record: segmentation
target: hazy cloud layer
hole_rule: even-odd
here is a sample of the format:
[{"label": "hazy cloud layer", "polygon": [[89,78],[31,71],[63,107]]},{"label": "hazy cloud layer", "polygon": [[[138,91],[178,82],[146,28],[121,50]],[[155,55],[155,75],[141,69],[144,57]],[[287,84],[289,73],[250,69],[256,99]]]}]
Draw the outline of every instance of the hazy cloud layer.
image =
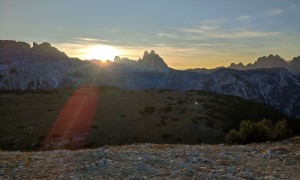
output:
[{"label": "hazy cloud layer", "polygon": [[282,9],[268,9],[267,11],[266,9],[266,14],[270,16],[275,16],[283,13],[285,11]]},{"label": "hazy cloud layer", "polygon": [[242,15],[236,18],[241,21],[247,21],[251,19],[253,17],[249,15]]}]

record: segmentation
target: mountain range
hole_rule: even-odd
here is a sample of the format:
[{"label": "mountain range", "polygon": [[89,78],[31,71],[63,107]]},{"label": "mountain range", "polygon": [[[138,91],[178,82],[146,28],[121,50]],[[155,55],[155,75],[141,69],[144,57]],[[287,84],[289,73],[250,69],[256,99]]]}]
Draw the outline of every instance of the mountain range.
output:
[{"label": "mountain range", "polygon": [[[253,64],[251,63],[245,65],[241,62],[237,64],[233,63],[229,64],[231,65],[226,68],[228,69],[245,70],[257,69],[274,68],[284,68],[286,69],[293,74],[299,77],[300,77],[300,56],[294,57],[292,60],[288,61],[284,60],[284,59],[277,55],[270,55],[268,56],[263,56],[258,58]],[[211,73],[217,70],[221,69],[225,69],[226,67],[218,67],[211,69],[201,68],[187,69],[186,71],[192,72],[203,73]]]},{"label": "mountain range", "polygon": [[277,55],[268,55],[270,56],[265,57],[267,56],[260,57],[252,64],[250,63],[246,65],[246,66],[241,63],[237,64],[232,63],[228,68],[232,69],[245,70],[253,69],[266,68],[285,68],[295,75],[299,76],[300,74],[300,56],[295,57],[290,61],[285,61],[284,59]]},{"label": "mountain range", "polygon": [[227,94],[255,100],[265,103],[274,107],[292,117],[300,118],[300,57],[295,57],[292,61],[288,62],[277,55],[272,55],[261,57],[255,62],[247,65],[239,64],[232,64],[226,68],[218,68],[209,70],[205,69],[199,69],[177,70],[170,68],[158,54],[154,51],[150,52],[146,51],[141,59],[137,60],[131,60],[127,58],[116,57],[114,62],[89,61],[85,61],[75,58],[70,58],[64,53],[47,43],[38,44],[34,43],[32,47],[27,43],[8,40],[0,41],[0,90],[15,89],[51,89],[72,86],[79,86],[82,84],[90,84],[120,87],[130,89],[169,89],[182,91],[193,90],[204,90],[223,94]]}]

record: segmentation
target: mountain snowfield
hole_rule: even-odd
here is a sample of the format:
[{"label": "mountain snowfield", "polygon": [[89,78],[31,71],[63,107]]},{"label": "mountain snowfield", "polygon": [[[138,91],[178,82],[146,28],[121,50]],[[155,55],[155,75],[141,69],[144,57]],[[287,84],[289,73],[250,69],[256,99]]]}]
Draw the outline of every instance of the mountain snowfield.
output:
[{"label": "mountain snowfield", "polygon": [[277,56],[260,57],[254,64],[250,64],[246,66],[242,64],[232,64],[227,68],[221,68],[203,72],[203,69],[197,70],[188,70],[182,71],[171,69],[155,51],[145,52],[143,58],[135,61],[127,58],[116,57],[114,62],[84,61],[74,58],[69,58],[65,53],[61,52],[47,43],[38,44],[34,43],[32,48],[29,44],[23,42],[9,41],[0,41],[0,90],[50,89],[73,86],[79,86],[86,83],[97,85],[115,86],[130,89],[170,89],[183,91],[190,90],[205,90],[218,93],[239,96],[246,99],[252,99],[260,101],[272,106],[292,117],[300,118],[300,56],[296,57],[289,63]]}]

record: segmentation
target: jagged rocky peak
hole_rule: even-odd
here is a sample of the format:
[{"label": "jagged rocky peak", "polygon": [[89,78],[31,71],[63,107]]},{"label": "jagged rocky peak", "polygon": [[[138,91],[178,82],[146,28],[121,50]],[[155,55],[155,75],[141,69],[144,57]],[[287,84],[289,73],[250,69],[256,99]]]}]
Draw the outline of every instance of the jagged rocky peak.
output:
[{"label": "jagged rocky peak", "polygon": [[52,47],[49,43],[45,42],[41,44],[38,44],[34,42],[32,48],[31,48],[30,44],[23,42],[19,42],[12,40],[1,40],[0,43],[0,53],[1,55],[0,60],[0,64],[10,64],[16,61],[24,60],[28,62],[34,63],[35,62],[50,62],[64,60],[68,59],[68,57],[65,53],[60,51],[54,47]]},{"label": "jagged rocky peak", "polygon": [[118,56],[115,56],[114,61],[115,63],[122,64],[131,64],[137,62],[134,60],[132,60],[128,58],[122,58]]},{"label": "jagged rocky peak", "polygon": [[241,63],[235,64],[236,63],[231,63],[229,67],[227,68],[232,69],[244,70],[246,68],[243,63],[239,62]]},{"label": "jagged rocky peak", "polygon": [[294,57],[290,63],[288,65],[290,68],[299,69],[299,72],[297,73],[300,73],[300,56],[296,56],[298,57]]},{"label": "jagged rocky peak", "polygon": [[69,57],[65,54],[66,53],[60,51],[56,48],[51,46],[51,44],[47,42],[43,42],[42,44],[38,44],[34,42],[33,43],[33,47],[31,48],[32,52],[36,55],[40,55],[49,57],[53,58],[57,58],[64,59]]},{"label": "jagged rocky peak", "polygon": [[287,67],[288,67],[288,68],[291,72],[299,77],[300,77],[300,56],[296,56],[298,57],[294,57],[290,63],[289,63]]},{"label": "jagged rocky peak", "polygon": [[244,64],[240,63],[239,64],[231,63],[231,65],[227,67],[229,68],[232,69],[244,70],[249,69],[269,68],[287,68],[288,64],[285,60],[278,55],[272,55],[272,54],[268,56],[263,56],[258,58],[253,64],[250,63],[245,66]]},{"label": "jagged rocky peak", "polygon": [[142,61],[145,60],[153,60],[153,59],[155,55],[155,50],[154,53],[151,51],[152,53],[150,56],[150,53],[146,50],[144,53],[142,60]]},{"label": "jagged rocky peak", "polygon": [[264,56],[263,57],[259,57],[255,63],[253,65],[254,67],[261,68],[267,68],[280,67],[284,67],[288,64],[287,63],[284,59],[277,55],[273,56],[275,55],[269,55],[268,57]]},{"label": "jagged rocky peak", "polygon": [[33,49],[38,48],[43,49],[47,49],[52,47],[50,43],[46,42],[44,42],[41,44],[40,45],[35,42],[33,42],[33,48],[32,46]]},{"label": "jagged rocky peak", "polygon": [[0,50],[11,50],[9,51],[16,50],[29,50],[31,48],[29,44],[25,42],[19,42],[12,40],[0,40]]},{"label": "jagged rocky peak", "polygon": [[148,58],[150,54],[149,53],[147,50],[144,52],[143,59]]},{"label": "jagged rocky peak", "polygon": [[0,64],[4,64],[11,63],[16,60],[18,59],[22,59],[27,56],[30,52],[31,47],[30,46],[28,43],[23,42],[19,42],[11,40],[0,40]]},{"label": "jagged rocky peak", "polygon": [[170,70],[168,66],[161,57],[158,54],[157,55],[153,49],[150,53],[147,51],[145,51],[142,59],[140,58],[136,61],[137,60],[132,60],[128,58],[122,58],[118,56],[115,57],[114,60],[115,63],[124,65],[127,67],[131,67],[131,70],[138,71],[151,71],[166,72]]},{"label": "jagged rocky peak", "polygon": [[155,55],[156,54],[154,50],[151,50],[150,55]]},{"label": "jagged rocky peak", "polygon": [[121,62],[121,58],[119,56],[115,56],[114,61],[115,62]]},{"label": "jagged rocky peak", "polygon": [[300,56],[296,56],[298,57],[294,57],[290,63],[296,63],[296,62],[300,63]]},{"label": "jagged rocky peak", "polygon": [[138,61],[141,65],[149,69],[150,70],[162,71],[163,72],[169,71],[169,67],[168,66],[160,56],[153,50],[151,50],[150,53],[147,51],[144,52],[144,55],[142,59]]},{"label": "jagged rocky peak", "polygon": [[157,53],[153,50],[150,51],[150,53],[146,50],[144,53],[143,60],[150,59],[159,59],[160,58],[158,54],[155,54]]}]

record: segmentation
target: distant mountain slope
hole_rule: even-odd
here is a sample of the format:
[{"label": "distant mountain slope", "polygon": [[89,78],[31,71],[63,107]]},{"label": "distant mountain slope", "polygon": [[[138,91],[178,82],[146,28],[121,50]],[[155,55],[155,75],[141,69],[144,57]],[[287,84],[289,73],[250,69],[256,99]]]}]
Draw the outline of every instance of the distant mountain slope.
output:
[{"label": "distant mountain slope", "polygon": [[[108,74],[99,78],[101,84],[106,84],[131,89],[146,89],[148,88],[159,89],[188,90],[203,90],[242,97],[246,99],[254,99],[265,103],[275,107],[285,113],[294,117],[300,117],[300,79],[293,75],[285,69],[281,68],[275,69],[265,69],[249,70],[245,71],[228,69],[221,69],[209,74],[202,74],[190,72],[172,71],[168,73],[138,72],[127,72],[116,74]],[[104,80],[100,78],[104,76]],[[110,81],[103,81],[108,79]]]},{"label": "distant mountain slope", "polygon": [[[142,59],[136,60],[137,61],[126,58],[115,57],[115,62],[102,63],[101,61],[82,61],[78,59],[73,59],[68,57],[62,52],[53,47],[48,43],[43,43],[40,45],[34,43],[33,47],[26,43],[13,41],[0,41],[0,89],[47,89],[71,86],[78,86],[82,84],[107,85],[131,89],[145,89],[150,88],[154,89],[193,90],[205,90],[225,94],[235,95],[248,99],[254,99],[268,104],[293,117],[300,117],[300,78],[295,76],[300,68],[300,57],[296,57],[292,61],[288,63],[278,56],[261,57],[253,64],[245,66],[241,64],[232,67],[245,70],[238,70],[227,68],[223,68],[206,71],[202,69],[180,71],[169,68],[162,58],[152,50],[149,54],[146,50]],[[286,66],[289,71],[286,70],[280,66]],[[256,69],[261,67],[265,69]]]},{"label": "distant mountain slope", "polygon": [[262,69],[243,71],[236,71],[224,69],[217,71],[211,75],[211,79],[203,83],[206,85],[203,89],[211,91],[225,94],[229,94],[239,96],[248,99],[253,99],[258,100],[265,103],[277,108],[287,114],[295,117],[299,117],[300,113],[300,79],[291,74],[290,72],[282,68],[276,69]]}]

